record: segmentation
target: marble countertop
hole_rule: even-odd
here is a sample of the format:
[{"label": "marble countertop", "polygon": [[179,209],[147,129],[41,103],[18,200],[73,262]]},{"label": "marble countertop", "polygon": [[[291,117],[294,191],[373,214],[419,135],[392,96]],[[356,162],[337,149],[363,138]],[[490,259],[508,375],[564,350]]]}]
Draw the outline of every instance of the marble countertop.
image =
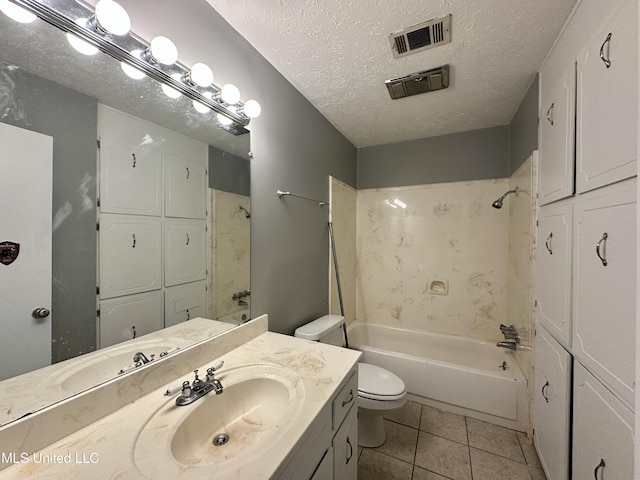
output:
[{"label": "marble countertop", "polygon": [[[260,454],[232,468],[209,466],[207,472],[217,479],[267,479],[272,476],[301,438],[321,410],[342,385],[360,357],[360,352],[308,341],[270,332],[266,332],[221,356],[225,363],[216,376],[224,383],[224,370],[251,364],[268,364],[285,367],[295,373],[303,385],[303,402],[295,422],[275,441],[268,444]],[[14,465],[0,472],[0,480],[16,479],[124,479],[153,478],[133,453],[139,435],[153,414],[176,398],[163,395],[167,387],[194,378],[192,374],[183,376],[130,404],[35,453],[3,452],[3,463],[11,460],[5,455],[12,453]],[[171,479],[202,477],[202,472],[181,465],[167,453],[169,447],[158,445],[157,451],[149,450],[157,463],[162,462]],[[202,365],[193,365],[203,372],[217,359],[213,358]],[[183,409],[195,408],[204,398],[190,406],[176,407]]]}]

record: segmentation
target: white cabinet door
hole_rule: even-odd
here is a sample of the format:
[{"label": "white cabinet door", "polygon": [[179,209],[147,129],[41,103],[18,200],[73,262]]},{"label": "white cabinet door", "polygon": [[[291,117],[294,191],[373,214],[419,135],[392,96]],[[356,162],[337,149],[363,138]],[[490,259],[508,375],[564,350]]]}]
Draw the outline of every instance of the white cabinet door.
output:
[{"label": "white cabinet door", "polygon": [[153,332],[164,327],[162,291],[151,292],[106,300],[100,302],[99,331],[100,338],[99,345],[103,348]]},{"label": "white cabinet door", "polygon": [[577,90],[577,173],[576,180],[578,192],[584,192],[636,175],[637,147],[637,51],[637,0],[628,0],[612,21],[581,51],[578,57]]},{"label": "white cabinet door", "polygon": [[574,189],[574,134],[575,66],[573,62],[566,70],[556,85],[546,98],[541,98],[539,152],[540,176],[540,193],[539,200],[542,205],[573,195]]},{"label": "white cabinet door", "polygon": [[161,261],[161,241],[162,235],[160,218],[109,214],[102,214],[100,218],[99,237],[99,257],[100,298],[103,299],[143,292],[162,288]]},{"label": "white cabinet door", "polygon": [[549,480],[564,480],[568,477],[570,452],[569,448],[570,434],[570,411],[571,375],[572,359],[570,354],[543,328],[538,327],[537,331],[533,409],[534,437],[535,446],[548,479]]},{"label": "white cabinet door", "polygon": [[206,281],[193,283],[165,288],[165,327],[169,327],[188,320],[198,317],[208,318],[207,309],[207,298]]},{"label": "white cabinet door", "polygon": [[574,479],[620,480],[634,480],[633,465],[634,453],[633,414],[578,362],[575,363],[574,381],[572,470]]},{"label": "white cabinet door", "polygon": [[164,157],[165,195],[165,216],[170,217],[199,218],[206,218],[206,197],[208,185],[205,163],[201,159],[191,160],[166,153],[162,156]]},{"label": "white cabinet door", "polygon": [[334,480],[333,463],[333,449],[329,448],[310,480]]},{"label": "white cabinet door", "polygon": [[562,343],[567,346],[571,346],[571,306],[572,210],[573,206],[570,200],[557,204],[551,205],[540,208],[538,231],[538,242],[537,309],[538,320]]},{"label": "white cabinet door", "polygon": [[206,279],[206,262],[207,258],[206,247],[207,243],[206,224],[205,220],[171,219],[166,219],[165,224],[165,286],[170,286]]},{"label": "white cabinet door", "polygon": [[636,256],[636,183],[635,179],[581,196],[574,209],[574,318],[573,353],[596,375],[611,388],[629,405],[633,405],[635,385]]},{"label": "white cabinet door", "polygon": [[357,436],[357,407],[353,406],[335,435],[332,443],[334,455],[334,480],[355,480],[357,477],[358,441]]}]

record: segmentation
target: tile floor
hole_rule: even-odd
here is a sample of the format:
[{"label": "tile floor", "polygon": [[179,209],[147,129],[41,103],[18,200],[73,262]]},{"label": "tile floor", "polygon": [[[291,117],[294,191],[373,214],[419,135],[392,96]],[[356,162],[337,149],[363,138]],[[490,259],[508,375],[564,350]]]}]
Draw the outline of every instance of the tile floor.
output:
[{"label": "tile floor", "polygon": [[546,480],[533,445],[529,444],[525,434],[477,420],[443,411],[413,402],[408,402],[402,410],[385,418],[387,441],[379,448],[359,448],[358,480]]}]

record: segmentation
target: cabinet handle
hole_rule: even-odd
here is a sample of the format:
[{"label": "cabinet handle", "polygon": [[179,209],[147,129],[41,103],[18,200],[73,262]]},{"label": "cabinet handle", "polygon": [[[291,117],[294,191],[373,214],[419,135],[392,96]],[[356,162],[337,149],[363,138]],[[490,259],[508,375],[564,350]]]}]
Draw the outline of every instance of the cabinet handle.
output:
[{"label": "cabinet handle", "polygon": [[186,179],[189,179],[190,174],[189,169],[188,167],[184,167],[186,168]]},{"label": "cabinet handle", "polygon": [[[596,245],[596,253],[598,257],[601,261],[602,265],[606,267],[608,263],[606,259],[606,251],[605,251],[606,241],[609,235],[605,232],[600,240]],[[601,255],[600,248],[601,248],[601,244],[602,244],[603,250],[603,255]],[[605,242],[604,244],[601,243]]]},{"label": "cabinet handle", "polygon": [[553,236],[552,231],[547,238],[545,242],[545,245],[550,255],[551,254],[552,254],[551,244],[552,234]]},{"label": "cabinet handle", "polygon": [[189,235],[187,232],[186,237],[186,245],[189,245],[190,240]]},{"label": "cabinet handle", "polygon": [[554,125],[553,116],[554,104],[553,102],[547,111],[546,116],[546,117],[552,126]]},{"label": "cabinet handle", "polygon": [[549,400],[547,396],[545,390],[549,387],[549,383],[548,380],[542,388],[541,391],[542,395],[547,403],[549,403]]},{"label": "cabinet handle", "polygon": [[136,156],[133,152],[132,155],[133,159],[132,166],[134,169],[136,166],[136,161],[137,163]]},{"label": "cabinet handle", "polygon": [[342,403],[342,407],[343,407],[349,403],[351,403],[353,400],[353,390],[351,389],[349,393],[349,397],[348,400],[343,400]]},{"label": "cabinet handle", "polygon": [[347,457],[346,459],[346,463],[347,465],[353,456],[353,447],[348,436],[347,435],[346,442],[349,448],[349,452]]},{"label": "cabinet handle", "polygon": [[598,464],[594,470],[594,476],[595,480],[598,480],[598,475],[597,477],[598,471],[602,468],[604,471],[605,463],[604,459],[601,459],[600,463]]},{"label": "cabinet handle", "polygon": [[136,328],[135,325],[133,326],[132,327],[133,334],[132,339],[135,339],[137,336]]},{"label": "cabinet handle", "polygon": [[187,320],[190,320],[190,313],[188,309],[186,310],[187,316]]},{"label": "cabinet handle", "polygon": [[601,46],[600,51],[600,57],[606,66],[606,68],[610,68],[611,64],[611,63],[610,59],[605,57],[604,53],[604,49],[605,45],[610,44],[610,42],[612,34],[610,32]]},{"label": "cabinet handle", "polygon": [[135,248],[136,246],[136,238],[135,234],[132,234],[132,239],[133,241],[132,248]]}]

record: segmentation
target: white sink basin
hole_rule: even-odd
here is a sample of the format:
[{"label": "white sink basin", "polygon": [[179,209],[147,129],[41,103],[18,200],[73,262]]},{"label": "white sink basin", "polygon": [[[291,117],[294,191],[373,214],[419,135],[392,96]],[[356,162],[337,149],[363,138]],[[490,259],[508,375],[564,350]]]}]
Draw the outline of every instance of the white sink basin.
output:
[{"label": "white sink basin", "polygon": [[[258,459],[287,432],[301,410],[304,398],[304,387],[297,375],[284,367],[265,364],[255,364],[227,370],[216,377],[223,383],[224,391],[218,395],[212,392],[188,406],[175,406],[175,397],[165,403],[143,428],[136,442],[134,454],[136,465],[142,473],[153,478],[175,478],[188,469],[209,468],[223,466],[229,468]],[[228,441],[220,446],[213,443],[222,434],[228,436]]]}]

